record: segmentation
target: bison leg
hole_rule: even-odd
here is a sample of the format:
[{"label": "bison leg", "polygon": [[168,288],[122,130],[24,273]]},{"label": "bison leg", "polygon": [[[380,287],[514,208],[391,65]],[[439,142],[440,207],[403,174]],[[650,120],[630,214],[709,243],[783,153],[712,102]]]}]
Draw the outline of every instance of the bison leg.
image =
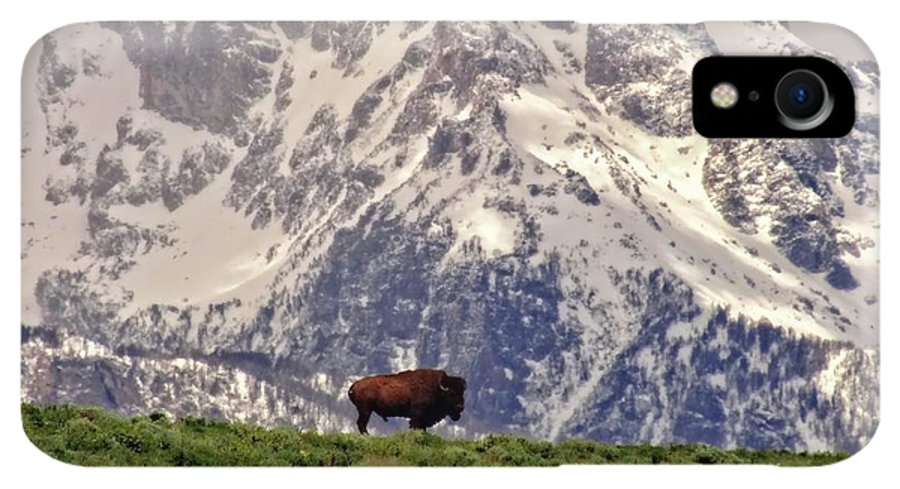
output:
[{"label": "bison leg", "polygon": [[427,427],[427,422],[426,424],[425,419],[424,413],[422,413],[420,409],[413,409],[411,413],[409,424],[409,429],[414,430],[420,430],[425,431]]},{"label": "bison leg", "polygon": [[370,410],[360,408],[358,412],[357,426],[360,433],[366,435],[368,434],[367,427],[371,414]]}]

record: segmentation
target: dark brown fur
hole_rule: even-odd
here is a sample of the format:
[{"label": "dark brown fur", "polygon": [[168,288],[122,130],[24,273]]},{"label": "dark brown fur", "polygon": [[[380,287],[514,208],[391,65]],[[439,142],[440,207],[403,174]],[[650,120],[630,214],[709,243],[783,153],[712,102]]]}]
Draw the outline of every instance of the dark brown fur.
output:
[{"label": "dark brown fur", "polygon": [[446,416],[450,416],[453,421],[458,421],[464,408],[464,392],[467,386],[465,380],[460,377],[449,376],[442,370],[419,369],[392,374],[372,376],[361,379],[353,383],[347,393],[358,412],[357,425],[360,433],[367,434],[367,427],[370,416],[374,412],[385,420],[390,417],[401,417],[410,418],[409,428],[424,430],[438,423]]}]

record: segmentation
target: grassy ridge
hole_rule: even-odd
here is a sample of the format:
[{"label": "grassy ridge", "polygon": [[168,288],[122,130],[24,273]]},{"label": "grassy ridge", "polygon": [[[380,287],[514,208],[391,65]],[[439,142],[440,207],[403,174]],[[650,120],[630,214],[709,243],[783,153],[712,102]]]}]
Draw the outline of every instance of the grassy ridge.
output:
[{"label": "grassy ridge", "polygon": [[404,431],[387,437],[301,432],[287,428],[268,429],[242,423],[218,421],[194,417],[172,420],[161,414],[123,418],[101,409],[66,405],[41,407],[26,403],[21,406],[25,431],[34,444],[52,457],[68,463],[91,466],[339,466],[362,465],[465,466],[554,466],[562,464],[766,464],[800,466],[826,465],[847,458],[846,454],[810,454],[779,451],[726,450],[700,445],[674,445],[666,447],[648,445],[619,446],[587,441],[568,440],[556,444],[505,435],[492,435],[476,440],[447,440],[427,433]]}]

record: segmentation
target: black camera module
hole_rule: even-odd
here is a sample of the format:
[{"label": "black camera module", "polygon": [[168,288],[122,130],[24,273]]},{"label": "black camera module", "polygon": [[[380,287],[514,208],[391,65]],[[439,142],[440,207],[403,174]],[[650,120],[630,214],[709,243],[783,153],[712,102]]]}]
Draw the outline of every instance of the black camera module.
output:
[{"label": "black camera module", "polygon": [[814,128],[826,120],[830,114],[834,104],[824,80],[812,71],[799,69],[786,74],[779,82],[775,91],[776,106],[779,112],[780,122],[789,128],[796,130],[806,130]]},{"label": "black camera module", "polygon": [[[713,138],[837,138],[846,136],[853,128],[856,118],[854,89],[849,78],[843,69],[830,60],[812,56],[711,56],[697,61],[692,71],[692,114],[694,127],[701,136]],[[727,91],[721,87],[731,87]]]}]

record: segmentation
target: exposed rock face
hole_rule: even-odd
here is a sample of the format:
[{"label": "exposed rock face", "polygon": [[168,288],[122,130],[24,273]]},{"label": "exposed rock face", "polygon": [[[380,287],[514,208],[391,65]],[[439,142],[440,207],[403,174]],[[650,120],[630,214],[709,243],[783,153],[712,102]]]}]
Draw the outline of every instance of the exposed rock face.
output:
[{"label": "exposed rock face", "polygon": [[158,112],[166,118],[217,133],[237,135],[247,123],[247,111],[252,105],[271,91],[272,65],[281,57],[281,49],[271,38],[260,34],[259,29],[242,23],[228,24],[201,22],[167,24],[134,22],[104,24],[122,35],[123,45],[130,59],[140,71],[140,94],[146,108]]},{"label": "exposed rock face", "polygon": [[685,65],[682,60],[715,53],[715,45],[700,26],[645,26],[637,25],[603,26],[588,26],[584,80],[600,99],[611,102],[608,108],[658,136],[685,137],[693,133],[690,115],[690,65]]},{"label": "exposed rock face", "polygon": [[[364,375],[415,367],[439,367],[468,378],[467,409],[460,423],[437,429],[450,436],[510,431],[547,439],[585,437],[614,442],[694,442],[754,448],[859,450],[878,423],[877,227],[878,223],[878,114],[863,109],[854,132],[839,140],[705,140],[693,134],[688,103],[692,63],[719,50],[704,26],[589,26],[570,23],[120,23],[79,25],[49,34],[26,63],[23,144],[23,397],[32,401],[101,404],[127,414],[155,410],[329,430],[351,430],[355,414],[345,394],[348,383]],[[742,25],[753,41],[777,51],[814,53],[781,25]],[[860,96],[878,98],[877,66],[860,61],[849,67]]]}]

